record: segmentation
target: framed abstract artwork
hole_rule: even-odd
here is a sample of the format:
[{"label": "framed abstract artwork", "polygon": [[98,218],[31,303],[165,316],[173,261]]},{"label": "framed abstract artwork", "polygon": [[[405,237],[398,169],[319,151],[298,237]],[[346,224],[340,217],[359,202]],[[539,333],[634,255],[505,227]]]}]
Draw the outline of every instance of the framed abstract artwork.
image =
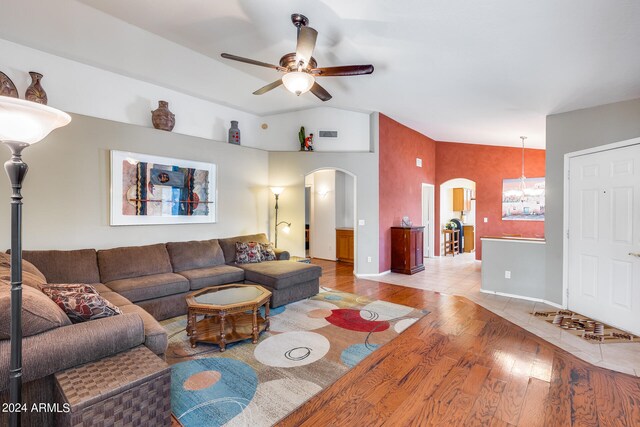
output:
[{"label": "framed abstract artwork", "polygon": [[217,173],[216,164],[169,158],[136,153],[111,150],[111,215],[110,222],[112,226],[123,225],[177,224],[192,223],[214,223],[217,219]]},{"label": "framed abstract artwork", "polygon": [[537,221],[544,221],[545,215],[545,177],[539,178],[526,178],[524,181],[519,178],[515,179],[503,179],[502,204],[502,220]]}]

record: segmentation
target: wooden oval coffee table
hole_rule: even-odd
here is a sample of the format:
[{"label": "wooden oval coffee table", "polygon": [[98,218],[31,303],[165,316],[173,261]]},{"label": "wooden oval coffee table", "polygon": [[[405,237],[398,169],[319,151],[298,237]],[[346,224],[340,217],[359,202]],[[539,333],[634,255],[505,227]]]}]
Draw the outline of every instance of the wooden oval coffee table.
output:
[{"label": "wooden oval coffee table", "polygon": [[[257,343],[260,331],[269,330],[269,302],[272,295],[270,291],[258,285],[230,284],[220,286],[204,288],[187,295],[186,300],[188,307],[187,327],[186,331],[190,339],[191,347],[195,347],[197,342],[205,342],[219,345],[221,353],[226,350],[226,344],[252,338],[253,344]],[[259,312],[261,306],[265,306],[264,317]],[[198,321],[198,316],[204,317]]]}]

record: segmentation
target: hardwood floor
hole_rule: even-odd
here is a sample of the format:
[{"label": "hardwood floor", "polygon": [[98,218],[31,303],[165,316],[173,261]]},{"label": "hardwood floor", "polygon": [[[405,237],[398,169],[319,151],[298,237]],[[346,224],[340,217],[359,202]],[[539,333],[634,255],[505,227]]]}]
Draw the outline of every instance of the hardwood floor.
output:
[{"label": "hardwood floor", "polygon": [[355,278],[352,274],[353,265],[314,260],[313,263],[323,266],[322,286],[419,308],[425,308],[432,311],[391,342],[372,354],[332,385],[314,397],[278,424],[284,426],[409,426],[451,425],[456,426],[640,426],[640,378],[597,367],[585,362],[464,298]]}]

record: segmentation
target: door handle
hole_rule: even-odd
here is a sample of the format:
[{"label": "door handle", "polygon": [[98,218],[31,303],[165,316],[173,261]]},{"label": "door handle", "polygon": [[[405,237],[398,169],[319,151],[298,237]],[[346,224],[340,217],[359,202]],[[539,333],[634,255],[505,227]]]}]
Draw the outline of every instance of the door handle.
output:
[{"label": "door handle", "polygon": [[630,252],[628,255],[636,257],[640,257],[640,253],[636,253]]}]

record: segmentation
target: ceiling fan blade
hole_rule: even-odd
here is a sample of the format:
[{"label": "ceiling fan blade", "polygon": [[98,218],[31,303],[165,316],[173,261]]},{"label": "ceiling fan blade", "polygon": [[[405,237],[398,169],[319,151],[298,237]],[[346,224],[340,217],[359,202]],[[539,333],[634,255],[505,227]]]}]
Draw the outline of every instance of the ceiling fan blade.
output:
[{"label": "ceiling fan blade", "polygon": [[282,80],[280,79],[266,85],[252,93],[255,95],[261,95],[271,90],[276,88],[282,84]]},{"label": "ceiling fan blade", "polygon": [[311,59],[315,46],[318,32],[314,29],[306,26],[302,26],[299,30],[296,52],[296,58],[298,62],[303,61],[302,67],[305,68]]},{"label": "ceiling fan blade", "polygon": [[316,82],[315,82],[313,86],[311,87],[310,91],[321,100],[324,102],[330,100],[332,97],[325,89]]},{"label": "ceiling fan blade", "polygon": [[328,67],[311,69],[310,73],[317,77],[330,76],[350,76],[371,74],[374,70],[374,66],[370,64],[365,65],[352,65],[344,66]]},{"label": "ceiling fan blade", "polygon": [[250,64],[278,70],[279,71],[286,71],[286,69],[280,66],[274,65],[259,61],[230,54],[226,53],[222,53],[221,56],[224,58]]}]

